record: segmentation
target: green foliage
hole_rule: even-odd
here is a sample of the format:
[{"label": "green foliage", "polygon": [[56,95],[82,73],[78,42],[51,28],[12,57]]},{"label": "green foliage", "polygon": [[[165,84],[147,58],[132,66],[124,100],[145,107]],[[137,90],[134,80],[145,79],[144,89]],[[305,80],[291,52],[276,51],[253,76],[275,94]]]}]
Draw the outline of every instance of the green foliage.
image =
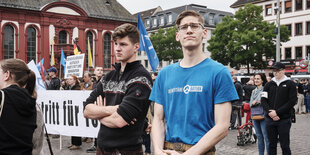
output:
[{"label": "green foliage", "polygon": [[170,28],[164,29],[160,28],[155,34],[152,34],[150,38],[152,42],[154,48],[160,61],[162,60],[167,61],[176,60],[182,58],[182,51],[180,43],[176,41],[176,35],[177,29],[176,27],[172,27]]},{"label": "green foliage", "polygon": [[[243,65],[247,65],[249,72],[249,63],[256,68],[266,68],[266,63],[263,59],[263,57],[270,58],[274,58],[276,51],[276,38],[275,29],[276,27],[274,23],[270,23],[263,21],[263,17],[261,15],[263,10],[261,6],[257,6],[252,4],[247,4],[244,8],[240,8],[235,14],[234,18],[227,16],[223,17],[223,22],[217,25],[215,31],[213,31],[213,35],[209,41],[208,49],[211,53],[211,57],[225,65],[229,65],[234,68],[239,69]],[[281,41],[285,42],[289,40],[289,32],[286,26],[281,26],[280,31]]]}]

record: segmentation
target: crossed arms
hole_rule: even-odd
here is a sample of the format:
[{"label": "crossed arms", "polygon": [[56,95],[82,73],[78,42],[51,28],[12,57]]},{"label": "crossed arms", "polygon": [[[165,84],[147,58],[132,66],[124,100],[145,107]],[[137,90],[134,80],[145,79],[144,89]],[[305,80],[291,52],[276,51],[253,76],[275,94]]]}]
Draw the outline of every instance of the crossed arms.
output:
[{"label": "crossed arms", "polygon": [[92,119],[96,119],[100,121],[104,125],[110,128],[121,128],[127,125],[134,124],[135,121],[137,121],[136,118],[142,119],[141,115],[144,111],[148,109],[149,103],[148,97],[150,92],[150,88],[141,83],[135,82],[137,83],[132,83],[129,87],[121,100],[121,103],[112,103],[115,101],[110,101],[109,105],[106,101],[106,96],[107,94],[103,92],[102,85],[101,83],[98,84],[95,90],[91,93],[89,98],[86,101],[87,105],[85,105],[84,113],[84,117]]},{"label": "crossed arms", "polygon": [[104,125],[111,128],[121,128],[128,124],[117,112],[117,110],[119,106],[118,105],[112,106],[106,106],[106,99],[103,100],[101,95],[97,97],[97,101],[94,102],[94,104],[89,104],[85,106],[84,115],[84,117],[92,119],[97,119]]}]

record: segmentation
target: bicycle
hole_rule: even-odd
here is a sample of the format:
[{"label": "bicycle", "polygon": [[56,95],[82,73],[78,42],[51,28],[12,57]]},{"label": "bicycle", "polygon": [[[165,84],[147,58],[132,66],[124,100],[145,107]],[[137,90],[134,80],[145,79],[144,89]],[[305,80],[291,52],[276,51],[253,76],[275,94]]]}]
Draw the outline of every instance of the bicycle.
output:
[{"label": "bicycle", "polygon": [[237,145],[239,146],[243,146],[250,143],[252,144],[256,143],[257,139],[257,138],[254,127],[253,126],[252,120],[250,119],[251,115],[251,111],[249,103],[244,103],[242,107],[243,112],[247,113],[246,114],[246,122],[242,125],[238,127],[238,133],[237,138],[238,140]]}]

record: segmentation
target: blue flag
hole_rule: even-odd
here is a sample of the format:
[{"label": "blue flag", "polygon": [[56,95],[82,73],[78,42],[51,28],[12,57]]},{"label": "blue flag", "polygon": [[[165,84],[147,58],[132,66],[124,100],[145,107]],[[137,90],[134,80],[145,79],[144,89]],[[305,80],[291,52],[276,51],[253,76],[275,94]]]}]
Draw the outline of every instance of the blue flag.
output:
[{"label": "blue flag", "polygon": [[[45,64],[44,63],[44,58],[42,58],[41,61],[36,64],[36,68],[37,67],[40,72],[41,70],[41,65]],[[41,64],[40,65],[40,63],[41,63]]]},{"label": "blue flag", "polygon": [[139,12],[138,14],[138,22],[137,26],[140,33],[140,46],[139,51],[145,51],[147,55],[149,62],[153,71],[155,73],[158,66],[159,62],[157,55],[149,37],[146,31],[142,21]]},{"label": "blue flag", "polygon": [[64,74],[65,74],[66,60],[65,55],[62,48],[61,49],[61,59],[60,63],[64,68]]}]

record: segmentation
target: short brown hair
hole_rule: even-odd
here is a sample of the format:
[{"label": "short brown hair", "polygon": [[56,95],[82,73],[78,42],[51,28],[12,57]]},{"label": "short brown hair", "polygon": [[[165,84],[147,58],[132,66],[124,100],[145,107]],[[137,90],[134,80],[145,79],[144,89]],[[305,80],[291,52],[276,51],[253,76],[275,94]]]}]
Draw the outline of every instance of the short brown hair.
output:
[{"label": "short brown hair", "polygon": [[116,28],[115,29],[112,35],[113,41],[117,41],[115,40],[123,38],[127,36],[128,36],[130,41],[134,44],[139,42],[139,31],[136,26],[133,25],[128,23],[126,23],[121,25]]},{"label": "short brown hair", "polygon": [[190,16],[197,17],[199,22],[202,22],[200,23],[204,24],[204,19],[200,14],[193,10],[187,10],[185,11],[184,11],[180,14],[178,16],[176,20],[176,25],[179,26],[180,24],[182,19],[188,16]]}]

